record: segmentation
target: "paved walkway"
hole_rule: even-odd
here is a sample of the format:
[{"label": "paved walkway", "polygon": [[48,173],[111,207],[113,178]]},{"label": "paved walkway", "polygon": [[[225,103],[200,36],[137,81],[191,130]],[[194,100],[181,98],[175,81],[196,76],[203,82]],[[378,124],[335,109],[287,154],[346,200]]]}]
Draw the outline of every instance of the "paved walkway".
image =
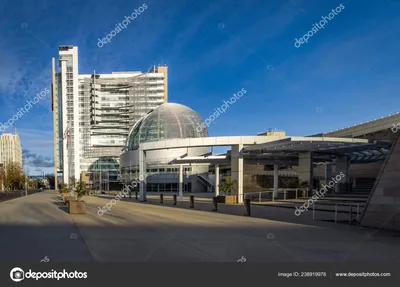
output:
[{"label": "paved walkway", "polygon": [[47,256],[50,260],[61,261],[88,261],[92,260],[86,246],[79,236],[79,232],[70,215],[60,209],[56,203],[56,193],[47,191],[46,192],[38,193],[0,203],[0,262],[9,261],[28,261],[39,262]]},{"label": "paved walkway", "polygon": [[[87,207],[87,215],[70,215],[58,207],[58,195],[53,192],[45,192],[26,197],[0,203],[0,261],[18,260],[39,261],[46,256],[51,260],[58,262],[62,261],[137,262],[234,262],[245,257],[247,262],[316,262],[365,261],[400,262],[400,238],[398,233],[379,231],[372,235],[374,230],[321,222],[319,226],[313,226],[306,223],[294,223],[216,213],[190,209],[186,206],[174,207],[166,201],[167,206],[160,206],[155,198],[153,203],[141,203],[130,201],[118,201],[112,206],[111,211],[99,216],[98,209],[109,202],[111,198],[86,197]],[[283,208],[276,208],[272,211],[266,207],[257,207],[258,212],[273,213],[282,219],[296,216],[282,213]],[[228,213],[243,211],[243,206],[234,206],[220,205],[220,209]],[[77,234],[76,238],[71,239],[71,234]],[[207,203],[203,203],[203,208],[207,210]]]}]

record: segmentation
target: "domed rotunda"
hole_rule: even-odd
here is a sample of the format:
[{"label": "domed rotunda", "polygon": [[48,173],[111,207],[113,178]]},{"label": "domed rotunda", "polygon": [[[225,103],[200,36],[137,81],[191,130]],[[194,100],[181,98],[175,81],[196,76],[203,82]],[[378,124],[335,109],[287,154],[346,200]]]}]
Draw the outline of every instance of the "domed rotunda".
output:
[{"label": "domed rotunda", "polygon": [[[170,139],[183,138],[191,138],[208,137],[208,132],[206,128],[202,130],[201,125],[203,122],[202,118],[193,110],[183,105],[174,103],[165,103],[143,117],[134,125],[128,137],[127,146],[127,150],[134,150],[138,149],[140,143],[151,142]],[[199,126],[201,131],[199,133]]]},{"label": "domed rotunda", "polygon": [[[139,145],[145,143],[162,141],[172,139],[197,138],[209,137],[207,128],[202,127],[203,119],[193,110],[183,105],[174,103],[165,103],[150,112],[135,123],[128,136],[125,148],[120,157],[121,173],[121,179],[125,184],[129,184],[135,179],[139,177]],[[209,152],[209,148],[205,147],[189,147],[185,148],[177,148],[161,149],[146,151],[145,163],[146,167],[146,190],[149,192],[174,192],[178,191],[179,165],[171,165],[170,162],[178,158],[186,156],[198,156],[203,155]],[[193,192],[198,192],[207,191],[207,187],[199,176],[209,172],[209,164],[197,164],[195,165],[184,165],[184,180],[183,187],[184,191]]]}]

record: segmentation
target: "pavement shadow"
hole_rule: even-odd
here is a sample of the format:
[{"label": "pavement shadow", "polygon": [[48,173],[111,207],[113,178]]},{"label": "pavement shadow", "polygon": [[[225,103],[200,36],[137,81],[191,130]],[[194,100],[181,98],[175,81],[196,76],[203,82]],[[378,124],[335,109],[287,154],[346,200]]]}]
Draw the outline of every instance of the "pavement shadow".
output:
[{"label": "pavement shadow", "polygon": [[56,204],[54,205],[58,206],[59,209],[69,214],[69,210],[67,204],[61,201],[54,201],[53,204]]}]

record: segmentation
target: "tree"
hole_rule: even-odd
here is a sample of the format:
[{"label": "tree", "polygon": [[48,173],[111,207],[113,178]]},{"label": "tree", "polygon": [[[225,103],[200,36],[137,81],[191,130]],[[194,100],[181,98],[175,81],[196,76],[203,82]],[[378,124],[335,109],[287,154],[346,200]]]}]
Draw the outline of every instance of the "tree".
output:
[{"label": "tree", "polygon": [[301,181],[299,185],[301,188],[305,188],[308,187],[308,181]]},{"label": "tree", "polygon": [[88,194],[90,190],[89,189],[84,181],[80,180],[76,183],[76,191],[78,200],[80,200],[83,196]]},{"label": "tree", "polygon": [[59,191],[61,192],[59,193],[67,193],[69,192],[68,185],[64,183],[61,183],[61,187]]},{"label": "tree", "polygon": [[28,182],[28,188],[32,189],[36,189],[38,188],[38,184],[37,180],[31,179],[29,179]]},{"label": "tree", "polygon": [[14,162],[11,162],[6,165],[4,185],[5,185],[6,189],[11,190],[13,190],[20,189],[24,184],[25,177],[24,177],[22,168],[19,164]]},{"label": "tree", "polygon": [[3,167],[0,167],[0,190],[3,190],[3,186],[5,183],[5,171]]},{"label": "tree", "polygon": [[221,185],[220,183],[220,189],[221,191],[229,194],[237,190],[237,181],[233,180],[232,180],[231,176],[226,176],[226,178],[225,176]]}]

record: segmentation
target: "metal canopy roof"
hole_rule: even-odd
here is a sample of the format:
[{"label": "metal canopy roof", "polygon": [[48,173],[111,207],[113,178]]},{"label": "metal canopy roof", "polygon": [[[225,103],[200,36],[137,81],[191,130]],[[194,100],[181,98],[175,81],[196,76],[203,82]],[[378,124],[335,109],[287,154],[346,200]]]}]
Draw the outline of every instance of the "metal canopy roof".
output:
[{"label": "metal canopy roof", "polygon": [[[337,138],[315,137],[292,137],[286,139],[243,147],[243,156],[247,164],[263,164],[298,165],[298,154],[301,152],[314,152],[313,160],[314,164],[334,163],[337,156],[343,155],[347,155],[352,163],[364,163],[376,161],[384,159],[390,147],[390,142],[376,141],[372,142],[365,139]],[[212,155],[208,154],[200,156],[184,156],[171,161],[170,164],[197,164],[201,163],[220,164],[230,164],[231,157],[228,151],[228,154],[222,155]]]},{"label": "metal canopy roof", "polygon": [[314,137],[292,137],[286,139],[244,147],[244,155],[258,155],[262,157],[266,157],[280,154],[281,155],[293,155],[298,156],[298,153],[303,152],[314,152],[315,154],[314,161],[318,162],[323,161],[331,161],[337,156],[344,155],[348,155],[352,163],[370,162],[383,159],[388,152],[391,142],[377,141],[372,142],[365,139],[334,138]]}]

